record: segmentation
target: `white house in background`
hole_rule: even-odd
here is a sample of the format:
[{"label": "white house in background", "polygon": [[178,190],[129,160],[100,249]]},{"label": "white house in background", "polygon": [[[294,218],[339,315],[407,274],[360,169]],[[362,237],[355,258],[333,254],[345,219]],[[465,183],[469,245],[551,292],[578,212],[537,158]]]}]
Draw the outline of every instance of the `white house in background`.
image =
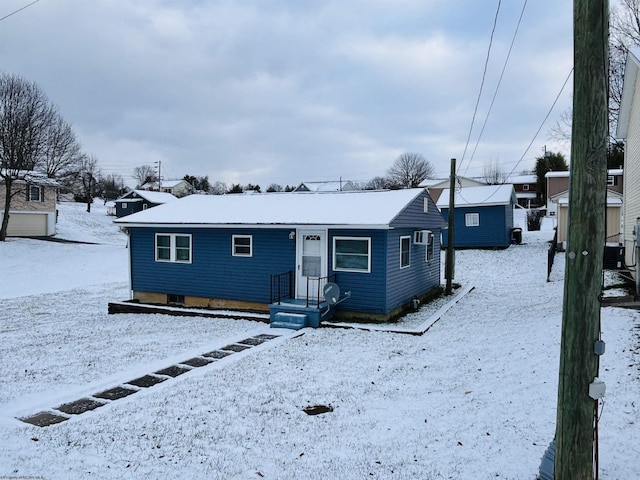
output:
[{"label": "white house in background", "polygon": [[355,191],[359,189],[354,185],[352,181],[346,180],[340,180],[336,181],[312,182],[303,182],[293,191],[298,192],[325,192],[348,191]]},{"label": "white house in background", "polygon": [[[634,233],[634,229],[640,218],[640,77],[638,73],[640,66],[640,48],[634,47],[629,50],[627,57],[623,85],[623,89],[617,125],[616,137],[625,141],[624,156],[623,229],[623,239],[625,262],[627,266],[640,265],[636,251],[639,239]],[[635,282],[638,284],[638,277]],[[633,271],[634,276],[638,276]]]},{"label": "white house in background", "polygon": [[142,185],[139,190],[143,190],[160,192],[172,194],[174,196],[180,198],[194,193],[194,188],[190,183],[183,179],[177,180],[162,180],[160,183],[156,182],[148,182]]},{"label": "white house in background", "polygon": [[[57,193],[60,186],[56,181],[39,172],[31,171],[23,174],[20,179],[14,180],[12,186],[13,197],[11,201],[11,205],[7,236],[53,236],[56,232],[57,208]],[[4,209],[6,191],[4,182],[0,180],[0,209]],[[0,222],[5,211],[0,210]]]},{"label": "white house in background", "polygon": [[[437,203],[441,194],[444,189],[448,189],[450,186],[450,181],[449,177],[444,179],[427,179],[421,182],[419,186],[427,189],[432,199]],[[456,176],[456,187],[459,188],[487,186],[487,183],[480,180],[461,176]]]}]

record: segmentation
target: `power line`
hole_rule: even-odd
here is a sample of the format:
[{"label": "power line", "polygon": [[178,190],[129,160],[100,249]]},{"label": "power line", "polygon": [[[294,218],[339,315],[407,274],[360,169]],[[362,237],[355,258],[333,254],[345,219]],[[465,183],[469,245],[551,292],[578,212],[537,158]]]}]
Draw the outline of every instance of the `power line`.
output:
[{"label": "power line", "polygon": [[525,0],[517,24],[503,67],[487,112],[483,125],[479,134],[473,151],[470,157],[465,170],[465,175],[474,157],[487,123],[505,72],[516,38],[524,13],[527,4],[527,0]]},{"label": "power line", "polygon": [[554,100],[550,108],[533,137],[531,141],[525,150],[520,159],[516,164],[508,176],[512,175],[513,173],[529,150],[549,117],[559,98],[563,92],[574,70],[573,68],[572,68],[566,78],[558,94]]},{"label": "power line", "polygon": [[26,5],[13,12],[8,14],[3,17],[0,18],[0,21],[4,20],[12,16],[29,7],[40,1],[41,0],[34,0],[33,2]]},{"label": "power line", "polygon": [[501,4],[501,0],[498,0],[498,3],[490,38],[487,54],[485,61],[483,73],[480,88],[477,99],[473,114],[468,136],[460,163],[458,166],[458,171],[460,171],[462,165],[466,154],[472,132],[475,119],[482,94],[484,84],[488,67],[489,60],[492,47],[493,39],[496,27]]},{"label": "power line", "polygon": [[[573,67],[570,71],[554,101],[531,141],[527,147],[525,151],[514,167],[506,177],[509,178],[513,173],[524,158],[524,157],[537,137],[537,136],[546,122],[551,113],[570,78],[573,71]],[[497,193],[498,189],[497,187],[492,193],[479,203],[483,203],[487,201]],[[464,198],[460,192],[459,191],[460,198]]]}]

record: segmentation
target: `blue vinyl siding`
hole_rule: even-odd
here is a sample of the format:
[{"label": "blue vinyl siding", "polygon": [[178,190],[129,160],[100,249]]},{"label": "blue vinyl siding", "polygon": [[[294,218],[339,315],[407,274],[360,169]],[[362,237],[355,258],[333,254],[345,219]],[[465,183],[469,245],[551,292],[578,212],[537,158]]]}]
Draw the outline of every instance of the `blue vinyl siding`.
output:
[{"label": "blue vinyl siding", "polygon": [[[387,311],[391,311],[396,308],[409,302],[415,296],[419,296],[426,293],[440,285],[440,248],[439,241],[440,229],[433,229],[434,237],[434,258],[428,262],[425,260],[426,254],[426,245],[417,245],[413,243],[413,229],[389,230],[387,242],[387,290],[386,295]],[[410,267],[400,269],[400,238],[404,236],[411,236]]]},{"label": "blue vinyl siding", "polygon": [[[270,275],[296,270],[296,241],[289,238],[290,228],[182,228],[130,227],[131,283],[133,291],[159,293],[263,303],[270,302]],[[328,274],[334,274],[342,292],[351,291],[351,297],[339,305],[341,310],[376,314],[385,314],[410,301],[412,297],[421,295],[440,285],[440,229],[446,224],[428,193],[424,191],[405,207],[390,224],[389,228],[367,230],[344,228],[327,230],[327,254]],[[371,238],[371,271],[367,273],[355,272],[333,271],[333,239],[337,237]],[[155,233],[188,234],[192,236],[192,262],[188,263],[155,262]],[[417,230],[431,230],[434,234],[434,258],[428,263],[425,258],[426,246],[413,244],[413,233]],[[252,257],[232,256],[232,235],[252,235]],[[400,270],[400,236],[409,236],[411,248],[410,266]],[[428,211],[424,212],[425,198],[428,203]]]},{"label": "blue vinyl siding", "polygon": [[[289,229],[165,229],[131,228],[130,243],[132,262],[132,287],[134,291],[143,291],[201,297],[268,303],[270,299],[269,284],[270,275],[295,269],[295,242],[288,238]],[[192,264],[160,262],[154,262],[154,236],[156,232],[192,234]],[[253,257],[232,256],[232,234],[253,235]]]},{"label": "blue vinyl siding", "polygon": [[[417,230],[424,229],[445,228],[446,224],[440,212],[426,190],[425,190],[403,209],[391,223],[390,226],[394,228],[409,228]],[[425,199],[428,203],[428,211],[424,213],[424,205]]]},{"label": "blue vinyl siding", "polygon": [[[513,227],[513,205],[500,205],[498,206],[464,207],[455,209],[455,213],[454,226],[455,230],[454,239],[454,247],[458,248],[473,247],[477,248],[500,247],[508,247],[511,242],[511,231]],[[471,227],[465,226],[465,215],[468,213],[479,213],[479,225]],[[443,232],[443,239],[442,243],[445,248],[448,244],[448,233],[445,229]],[[445,219],[448,219],[448,209],[443,209],[442,214]]]},{"label": "blue vinyl siding", "polygon": [[[351,291],[351,298],[340,304],[341,310],[358,312],[377,313],[385,313],[386,267],[385,257],[386,247],[386,230],[340,230],[331,229],[329,233],[329,254],[328,261],[330,274],[336,273],[336,283],[340,286],[341,292]],[[342,236],[360,238],[371,238],[371,272],[367,273],[357,272],[333,272],[333,240],[334,236]]]}]

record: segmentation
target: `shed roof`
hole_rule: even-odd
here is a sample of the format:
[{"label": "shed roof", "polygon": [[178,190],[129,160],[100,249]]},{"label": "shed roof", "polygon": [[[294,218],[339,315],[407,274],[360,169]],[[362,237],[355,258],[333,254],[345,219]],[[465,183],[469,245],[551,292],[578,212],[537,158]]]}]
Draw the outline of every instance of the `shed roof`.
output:
[{"label": "shed roof", "polygon": [[131,201],[133,200],[130,197],[134,194],[150,202],[158,205],[163,204],[177,200],[178,198],[173,195],[169,193],[143,190],[132,190],[116,200],[116,202]]},{"label": "shed roof", "polygon": [[[455,207],[487,206],[506,205],[517,202],[515,191],[512,184],[504,184],[500,185],[492,185],[463,188],[455,191]],[[449,189],[444,189],[437,203],[438,208],[449,208]]]},{"label": "shed roof", "polygon": [[257,226],[276,225],[280,226],[313,225],[349,226],[356,228],[388,228],[397,216],[414,200],[422,194],[428,195],[423,188],[389,191],[362,191],[314,193],[306,192],[298,192],[255,194],[193,195],[118,219],[115,223],[126,226],[177,225],[202,226],[229,225]]}]

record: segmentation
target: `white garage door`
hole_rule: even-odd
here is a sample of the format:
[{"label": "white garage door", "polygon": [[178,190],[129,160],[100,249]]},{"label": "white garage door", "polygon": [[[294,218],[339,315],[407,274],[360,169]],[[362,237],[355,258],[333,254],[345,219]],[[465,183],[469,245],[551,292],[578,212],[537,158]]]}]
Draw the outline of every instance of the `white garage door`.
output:
[{"label": "white garage door", "polygon": [[47,214],[35,213],[13,213],[10,215],[7,233],[8,236],[43,236],[47,235]]}]

